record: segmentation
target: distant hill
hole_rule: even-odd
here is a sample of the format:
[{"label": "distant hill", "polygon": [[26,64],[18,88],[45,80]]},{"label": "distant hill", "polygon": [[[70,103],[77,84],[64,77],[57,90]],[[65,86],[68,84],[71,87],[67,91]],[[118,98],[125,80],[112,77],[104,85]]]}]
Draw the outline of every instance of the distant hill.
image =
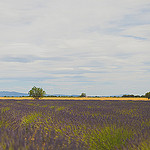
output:
[{"label": "distant hill", "polygon": [[[11,96],[17,97],[26,96],[30,96],[26,93],[22,93],[13,91],[0,91],[0,97],[8,96],[13,97]],[[53,94],[53,96],[58,96],[56,97],[61,96],[70,96],[77,97],[80,95],[71,95],[57,94]],[[46,96],[52,96],[50,94],[46,94]]]},{"label": "distant hill", "polygon": [[22,93],[11,91],[12,92],[8,91],[0,91],[0,97],[8,96],[12,97],[11,96],[17,97],[24,96],[28,96],[28,94],[26,93]]}]

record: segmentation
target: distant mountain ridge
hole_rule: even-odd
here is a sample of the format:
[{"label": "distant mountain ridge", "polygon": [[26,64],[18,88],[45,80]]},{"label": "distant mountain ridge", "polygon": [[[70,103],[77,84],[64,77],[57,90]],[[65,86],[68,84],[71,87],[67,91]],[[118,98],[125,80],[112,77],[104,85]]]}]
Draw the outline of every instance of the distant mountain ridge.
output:
[{"label": "distant mountain ridge", "polygon": [[[8,96],[12,97],[11,96],[17,97],[24,96],[30,96],[26,93],[22,93],[13,91],[0,91],[0,97]],[[80,95],[69,95],[59,94],[55,94],[49,95],[51,94],[46,94],[46,96],[58,96],[56,97],[61,96],[70,96],[77,97]]]},{"label": "distant mountain ridge", "polygon": [[19,97],[22,96],[28,96],[28,94],[27,93],[23,93],[12,91],[0,91],[0,97],[9,96]]}]

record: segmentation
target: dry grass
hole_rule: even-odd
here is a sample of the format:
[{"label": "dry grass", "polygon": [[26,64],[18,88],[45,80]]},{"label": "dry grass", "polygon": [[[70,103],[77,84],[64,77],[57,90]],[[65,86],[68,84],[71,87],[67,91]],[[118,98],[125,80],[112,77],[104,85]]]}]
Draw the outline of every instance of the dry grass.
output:
[{"label": "dry grass", "polygon": [[[85,98],[79,97],[45,97],[41,99],[42,101],[42,99],[47,100],[125,100],[140,101],[149,101],[148,98],[128,98],[120,97],[118,98],[119,97],[114,98],[116,97],[104,97],[98,98],[92,97],[94,98],[88,97],[83,97]],[[33,100],[33,98],[31,97],[0,97],[0,99],[7,100],[13,99],[14,100],[25,100],[23,99],[29,100]]]}]

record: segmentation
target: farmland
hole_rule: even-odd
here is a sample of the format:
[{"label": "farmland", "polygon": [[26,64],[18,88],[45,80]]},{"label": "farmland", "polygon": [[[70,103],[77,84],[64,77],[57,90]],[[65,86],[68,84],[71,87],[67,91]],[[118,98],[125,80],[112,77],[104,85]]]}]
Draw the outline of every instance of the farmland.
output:
[{"label": "farmland", "polygon": [[[128,100],[136,101],[150,101],[150,100],[148,100],[148,98],[143,97],[145,98],[139,97],[141,98],[137,97],[129,97],[131,98],[127,97],[43,97],[42,100],[114,100],[112,101],[117,100],[126,100],[130,101]],[[0,97],[1,100],[25,100],[23,99],[28,100],[35,100],[31,97]]]},{"label": "farmland", "polygon": [[0,103],[0,149],[5,150],[9,149],[12,150],[71,150],[98,150],[139,150],[146,150],[150,149],[150,102],[147,98],[131,99],[126,99],[108,98],[95,99],[91,100],[90,98],[79,98],[73,99],[66,98],[62,99],[58,98],[45,98],[41,100],[35,101],[30,98],[27,99],[23,98],[1,98]]}]

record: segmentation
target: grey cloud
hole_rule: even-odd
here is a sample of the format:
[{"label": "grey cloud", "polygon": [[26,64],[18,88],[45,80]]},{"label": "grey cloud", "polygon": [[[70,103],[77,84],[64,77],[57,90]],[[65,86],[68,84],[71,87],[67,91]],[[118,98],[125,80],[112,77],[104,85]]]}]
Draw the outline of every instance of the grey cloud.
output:
[{"label": "grey cloud", "polygon": [[93,80],[91,80],[85,76],[67,76],[67,75],[63,77],[64,80],[68,82],[93,82]]},{"label": "grey cloud", "polygon": [[14,56],[6,55],[8,56],[4,56],[0,58],[0,61],[6,62],[10,62],[25,63],[29,63],[40,60],[47,61],[68,61],[69,59],[70,58],[60,57],[40,57],[31,55],[21,56]]},{"label": "grey cloud", "polygon": [[57,79],[59,78],[57,77],[51,76],[47,77],[49,76],[45,77],[16,77],[18,78],[14,77],[11,77],[7,78],[9,77],[5,78],[7,77],[1,78],[0,77],[0,81],[18,81],[29,82],[33,81],[36,82],[37,80],[40,81],[52,79],[52,80]]},{"label": "grey cloud", "polygon": [[[102,71],[99,69],[96,71],[81,69],[75,69],[70,71],[68,70],[62,70],[54,71],[56,70],[52,71],[44,71],[45,73],[56,74],[65,74],[68,75],[66,74],[74,75],[78,75],[76,74],[80,75],[90,73],[94,74],[97,73],[102,74],[111,72],[107,70],[102,70]],[[78,77],[80,77],[79,75]]]},{"label": "grey cloud", "polygon": [[15,57],[11,56],[5,56],[7,57],[3,57],[2,56],[1,61],[8,62],[13,62],[26,63],[32,62],[36,59],[29,57],[17,57],[13,56]]},{"label": "grey cloud", "polygon": [[150,61],[145,61],[143,64],[143,65],[150,66]]},{"label": "grey cloud", "polygon": [[127,37],[139,40],[147,40],[147,38],[141,37],[130,35],[124,35],[122,36]]}]

